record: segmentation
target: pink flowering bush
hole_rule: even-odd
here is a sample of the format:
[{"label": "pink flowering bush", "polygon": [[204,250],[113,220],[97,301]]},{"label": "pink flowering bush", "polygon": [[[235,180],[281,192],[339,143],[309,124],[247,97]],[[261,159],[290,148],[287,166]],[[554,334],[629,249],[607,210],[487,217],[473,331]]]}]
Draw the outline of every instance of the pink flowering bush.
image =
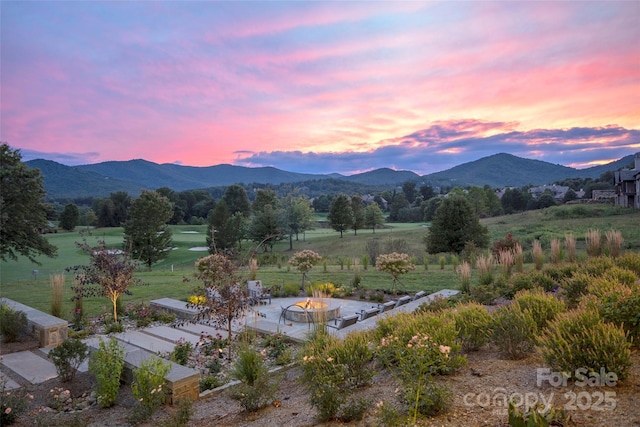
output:
[{"label": "pink flowering bush", "polygon": [[393,283],[393,289],[396,289],[398,277],[416,269],[408,254],[404,253],[391,252],[393,253],[379,255],[376,259],[376,269],[391,274]]},{"label": "pink flowering bush", "polygon": [[34,396],[22,388],[15,390],[7,390],[7,379],[3,377],[0,381],[0,426],[3,426],[13,424],[19,416],[27,410]]}]

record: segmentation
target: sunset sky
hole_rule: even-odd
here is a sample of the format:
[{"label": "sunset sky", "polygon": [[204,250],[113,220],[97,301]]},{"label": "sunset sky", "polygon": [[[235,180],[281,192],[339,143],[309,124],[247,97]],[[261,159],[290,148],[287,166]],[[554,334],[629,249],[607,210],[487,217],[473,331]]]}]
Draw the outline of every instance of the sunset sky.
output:
[{"label": "sunset sky", "polygon": [[73,165],[142,158],[157,163],[207,166],[225,163],[251,167],[272,166],[293,172],[350,174],[385,167],[428,174],[499,152],[580,168],[609,162],[640,151],[640,1],[506,2],[375,2],[245,1],[241,2],[115,1],[110,2],[1,1],[1,97],[0,140],[21,151],[24,160],[42,158]]}]

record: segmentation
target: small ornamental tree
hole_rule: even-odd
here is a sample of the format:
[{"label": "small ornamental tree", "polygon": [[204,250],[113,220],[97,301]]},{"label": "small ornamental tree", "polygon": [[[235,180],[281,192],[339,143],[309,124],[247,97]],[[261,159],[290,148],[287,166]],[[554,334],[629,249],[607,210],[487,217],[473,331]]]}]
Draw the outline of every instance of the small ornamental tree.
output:
[{"label": "small ornamental tree", "polygon": [[[220,253],[216,253],[197,260],[195,264],[196,270],[196,278],[203,282],[203,288],[196,292],[207,296],[205,304],[194,306],[207,316],[209,321],[219,327],[226,327],[228,332],[228,341],[232,341],[232,324],[233,320],[243,315],[247,307],[246,291],[240,284],[240,279],[236,272],[236,267],[228,257]],[[231,344],[228,349],[231,359]]]},{"label": "small ornamental tree", "polygon": [[296,252],[289,260],[288,263],[302,273],[302,283],[301,287],[304,291],[304,286],[306,277],[306,273],[311,270],[314,266],[320,262],[322,258],[319,254],[311,250],[304,250]]},{"label": "small ornamental tree", "polygon": [[74,272],[76,286],[72,287],[77,298],[99,296],[105,297],[111,301],[113,308],[113,318],[117,323],[117,301],[122,294],[130,295],[130,287],[141,283],[139,279],[134,278],[134,274],[138,267],[137,263],[131,260],[126,252],[112,248],[107,248],[105,241],[99,240],[97,246],[92,246],[88,244],[85,237],[81,243],[76,242],[77,246],[89,256],[90,261],[89,265],[72,266],[66,269]]},{"label": "small ornamental tree", "polygon": [[415,269],[415,266],[410,259],[409,254],[393,252],[392,253],[379,255],[376,259],[376,269],[380,271],[386,272],[391,274],[393,283],[394,294],[397,289],[397,282],[399,276]]}]

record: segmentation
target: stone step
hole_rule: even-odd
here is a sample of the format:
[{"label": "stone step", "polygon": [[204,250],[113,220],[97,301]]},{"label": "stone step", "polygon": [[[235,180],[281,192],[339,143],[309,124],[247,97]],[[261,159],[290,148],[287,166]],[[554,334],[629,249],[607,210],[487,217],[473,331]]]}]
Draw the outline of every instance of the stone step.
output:
[{"label": "stone step", "polygon": [[158,326],[146,328],[142,331],[146,334],[169,341],[175,344],[180,340],[189,342],[195,346],[200,340],[200,335],[189,331],[177,328],[173,328],[168,326]]},{"label": "stone step", "polygon": [[20,388],[20,384],[19,384],[12,379],[5,375],[4,373],[0,372],[0,383],[3,383],[4,385],[3,391],[9,391],[14,390]]},{"label": "stone step", "polygon": [[175,347],[175,343],[164,339],[158,338],[140,331],[133,330],[117,334],[114,335],[119,341],[130,344],[154,353],[169,353],[173,351]]},{"label": "stone step", "polygon": [[4,355],[1,362],[5,366],[12,371],[32,384],[38,384],[57,377],[57,372],[54,364],[50,361],[30,351],[21,351]]}]

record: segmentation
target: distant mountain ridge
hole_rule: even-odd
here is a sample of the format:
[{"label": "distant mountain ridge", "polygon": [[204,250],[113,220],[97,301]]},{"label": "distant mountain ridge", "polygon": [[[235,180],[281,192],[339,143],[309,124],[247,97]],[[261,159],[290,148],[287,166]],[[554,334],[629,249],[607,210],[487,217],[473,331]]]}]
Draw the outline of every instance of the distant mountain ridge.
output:
[{"label": "distant mountain ridge", "polygon": [[183,166],[172,164],[159,164],[140,159],[125,161],[111,161],[88,165],[67,166],[48,160],[38,159],[25,162],[28,167],[40,169],[48,199],[53,199],[89,197],[107,197],[111,192],[124,191],[136,197],[143,189],[154,189],[166,187],[179,191],[217,187],[225,187],[232,184],[294,184],[302,181],[333,179],[351,183],[395,187],[408,181],[435,186],[481,186],[488,185],[494,188],[509,186],[517,187],[547,184],[568,178],[595,178],[608,171],[614,171],[633,163],[633,155],[626,156],[615,162],[585,169],[576,169],[543,161],[527,159],[504,153],[499,153],[453,167],[447,170],[422,176],[413,172],[383,168],[348,176],[337,174],[309,174],[290,172],[271,167],[252,168],[225,164],[206,167]]}]

